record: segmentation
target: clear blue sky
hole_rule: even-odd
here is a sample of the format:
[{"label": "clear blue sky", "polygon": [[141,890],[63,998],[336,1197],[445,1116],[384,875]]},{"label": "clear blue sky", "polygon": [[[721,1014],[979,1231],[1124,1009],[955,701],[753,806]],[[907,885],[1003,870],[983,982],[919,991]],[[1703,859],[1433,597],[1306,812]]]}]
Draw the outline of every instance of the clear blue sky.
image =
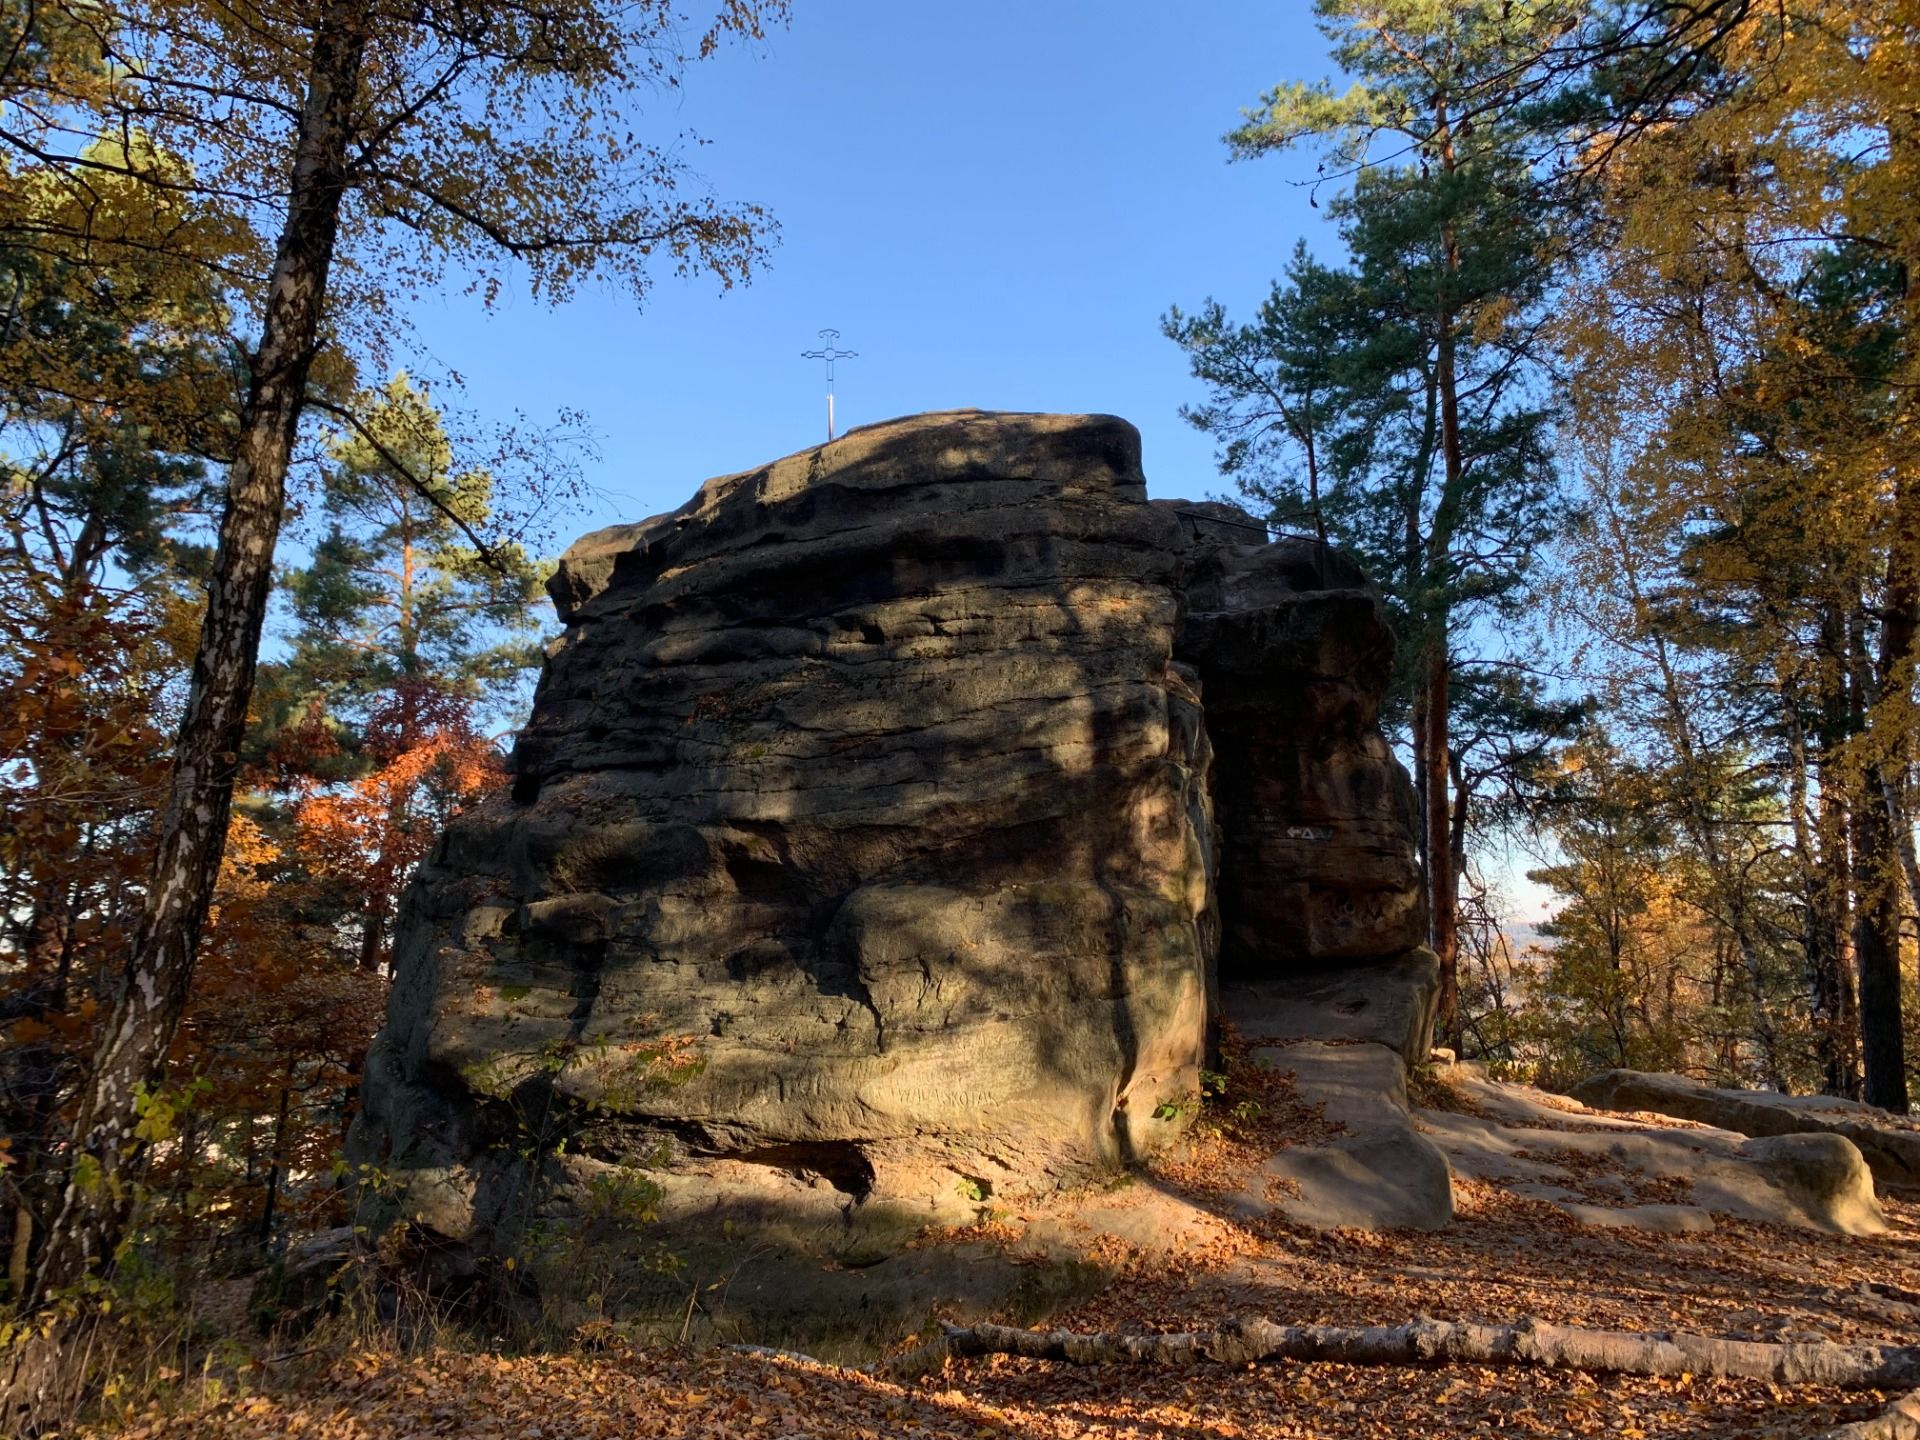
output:
[{"label": "clear blue sky", "polygon": [[1220,136],[1274,82],[1327,72],[1326,47],[1303,0],[1194,0],[1178,5],[1082,0],[976,0],[960,6],[876,0],[797,0],[791,26],[689,69],[683,95],[663,100],[641,121],[654,139],[691,129],[708,142],[692,159],[720,197],[764,203],[782,225],[772,263],[750,287],[720,296],[711,280],[662,277],[643,313],[613,294],[591,294],[556,312],[509,294],[491,317],[460,296],[417,308],[418,342],[468,381],[460,406],[496,416],[521,408],[536,420],[568,405],[587,411],[603,455],[589,477],[603,500],[564,528],[571,532],[676,507],[704,477],[752,466],[824,438],[821,367],[798,357],[829,324],[860,357],[838,367],[841,427],[924,410],[959,407],[1118,412],[1143,430],[1149,484],[1161,496],[1219,491],[1209,443],[1175,413],[1198,394],[1178,350],[1157,331],[1163,310],[1214,295],[1243,315],[1263,296],[1298,236],[1330,249],[1332,232],[1295,181],[1313,172],[1306,156],[1229,164]]}]

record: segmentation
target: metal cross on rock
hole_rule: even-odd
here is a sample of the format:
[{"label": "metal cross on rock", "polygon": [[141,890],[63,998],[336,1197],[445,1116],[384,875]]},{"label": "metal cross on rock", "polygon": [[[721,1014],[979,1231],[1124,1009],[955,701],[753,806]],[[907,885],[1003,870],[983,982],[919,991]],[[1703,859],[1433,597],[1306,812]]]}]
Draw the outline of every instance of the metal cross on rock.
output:
[{"label": "metal cross on rock", "polygon": [[837,342],[841,334],[837,329],[827,328],[818,331],[818,335],[825,343],[823,348],[802,352],[803,358],[824,360],[826,368],[827,437],[830,442],[835,438],[835,399],[834,395],[835,363],[838,359],[857,358],[857,352],[837,348]]}]

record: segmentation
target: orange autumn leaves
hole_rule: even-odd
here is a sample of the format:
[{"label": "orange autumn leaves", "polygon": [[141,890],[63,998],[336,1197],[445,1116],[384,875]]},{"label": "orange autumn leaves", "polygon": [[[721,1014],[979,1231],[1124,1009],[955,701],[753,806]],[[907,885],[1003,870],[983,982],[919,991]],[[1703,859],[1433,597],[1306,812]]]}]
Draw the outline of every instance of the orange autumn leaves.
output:
[{"label": "orange autumn leaves", "polygon": [[[377,969],[385,952],[384,931],[406,879],[427,854],[447,819],[504,782],[505,767],[497,747],[473,726],[471,702],[424,682],[404,681],[373,707],[363,732],[363,751],[373,765],[364,775],[332,786],[305,782],[293,811],[293,831],[300,854],[317,875],[362,898],[374,938],[363,946],[363,966]],[[309,733],[311,726],[289,732],[294,742]]]}]

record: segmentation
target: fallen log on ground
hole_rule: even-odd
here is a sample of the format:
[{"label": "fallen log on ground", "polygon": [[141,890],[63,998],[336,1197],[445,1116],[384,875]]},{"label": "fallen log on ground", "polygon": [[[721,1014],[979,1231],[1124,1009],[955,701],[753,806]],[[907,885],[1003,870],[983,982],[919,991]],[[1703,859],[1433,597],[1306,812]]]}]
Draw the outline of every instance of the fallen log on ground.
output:
[{"label": "fallen log on ground", "polygon": [[[1514,1325],[1496,1326],[1421,1319],[1397,1326],[1351,1327],[1282,1324],[1252,1317],[1209,1332],[1138,1334],[1035,1331],[1000,1325],[949,1326],[942,1336],[894,1359],[884,1367],[893,1376],[910,1379],[940,1368],[950,1358],[1001,1354],[1074,1364],[1243,1365],[1275,1360],[1371,1365],[1428,1365],[1531,1366],[1589,1372],[1674,1377],[1686,1375],[1764,1380],[1777,1385],[1817,1384],[1860,1389],[1905,1390],[1920,1387],[1920,1347],[1730,1340],[1698,1335],[1595,1330],[1530,1319]],[[1873,1440],[1910,1433],[1890,1430],[1875,1433]]]}]

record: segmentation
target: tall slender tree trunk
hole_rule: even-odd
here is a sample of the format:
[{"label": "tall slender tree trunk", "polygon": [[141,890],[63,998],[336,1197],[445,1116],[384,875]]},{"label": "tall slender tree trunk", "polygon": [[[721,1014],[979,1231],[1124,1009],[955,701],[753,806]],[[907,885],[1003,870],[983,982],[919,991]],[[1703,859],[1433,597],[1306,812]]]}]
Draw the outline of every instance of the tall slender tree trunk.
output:
[{"label": "tall slender tree trunk", "polygon": [[1920,477],[1903,468],[1896,483],[1878,656],[1874,668],[1861,801],[1858,807],[1857,880],[1862,889],[1858,938],[1860,1029],[1865,1081],[1863,1099],[1903,1115],[1908,1109],[1900,945],[1902,870],[1894,822],[1900,808],[1888,802],[1903,779],[1903,762],[1913,718],[1914,652],[1920,633]]},{"label": "tall slender tree trunk", "polygon": [[1814,845],[1804,865],[1811,878],[1808,900],[1809,925],[1807,951],[1815,1006],[1816,1038],[1826,1093],[1853,1099],[1861,1098],[1858,1000],[1854,977],[1852,884],[1853,864],[1849,841],[1848,784],[1841,750],[1852,725],[1846,680],[1846,623],[1833,605],[1822,611],[1819,671],[1820,732],[1817,765],[1819,795],[1814,824]]},{"label": "tall slender tree trunk", "polygon": [[[1443,483],[1426,546],[1424,573],[1428,647],[1423,688],[1426,703],[1427,741],[1423,759],[1427,779],[1425,811],[1430,945],[1439,961],[1440,980],[1435,1033],[1458,1051],[1462,1037],[1458,1010],[1459,898],[1460,864],[1456,856],[1451,798],[1450,713],[1451,696],[1450,609],[1444,594],[1452,579],[1445,573],[1462,504],[1466,468],[1461,433],[1456,352],[1461,254],[1455,226],[1449,219],[1440,226],[1446,280],[1443,292],[1437,297],[1433,385],[1437,402]],[[1450,101],[1443,86],[1434,96],[1434,150],[1443,172],[1454,174],[1459,163],[1454,144]]]},{"label": "tall slender tree trunk", "polygon": [[1901,1009],[1899,949],[1900,889],[1892,862],[1892,839],[1885,808],[1870,801],[1856,807],[1856,845],[1860,860],[1855,879],[1859,890],[1856,929],[1856,949],[1858,958],[1861,1050],[1865,1080],[1862,1097],[1868,1102],[1904,1114],[1908,1107]]},{"label": "tall slender tree trunk", "polygon": [[1446,1044],[1459,1046],[1458,981],[1458,871],[1455,863],[1450,786],[1448,709],[1451,671],[1443,637],[1426,659],[1423,711],[1426,734],[1420,757],[1425,798],[1424,817],[1427,869],[1430,948],[1439,960],[1440,979],[1435,1032]]},{"label": "tall slender tree trunk", "polygon": [[283,1074],[278,1100],[266,1186],[266,1191],[259,1223],[259,1243],[264,1253],[271,1248],[279,1193],[287,1167],[285,1155],[290,1119],[292,1085],[295,1069],[295,1056],[289,1053]]},{"label": "tall slender tree trunk", "polygon": [[[1897,467],[1879,651],[1876,669],[1862,811],[1864,845],[1858,858],[1862,880],[1871,887],[1861,909],[1872,918],[1860,928],[1863,938],[1872,930],[1871,940],[1859,948],[1861,1033],[1865,1100],[1903,1114],[1909,1105],[1903,1025],[1897,863],[1912,841],[1893,831],[1905,808],[1893,800],[1904,786],[1905,762],[1912,744],[1915,644],[1920,635],[1920,476],[1911,462]],[[1891,157],[1909,176],[1920,174],[1920,110],[1894,106],[1886,123]],[[1904,307],[1907,379],[1917,368],[1912,348],[1920,338],[1920,253],[1906,236]],[[1903,391],[1905,422],[1895,430],[1911,436],[1914,428],[1911,391]]]},{"label": "tall slender tree trunk", "polygon": [[320,343],[323,306],[347,172],[347,145],[366,41],[364,3],[339,0],[324,15],[315,35],[306,95],[295,145],[288,212],[269,282],[261,333],[243,406],[205,617],[144,909],[110,1019],[103,1032],[76,1118],[74,1154],[58,1214],[43,1250],[34,1291],[38,1302],[111,1265],[135,1212],[148,1147],[135,1136],[137,1097],[162,1079],[165,1055],[186,1004],[198,945],[220,867],[284,502],[285,479],[312,361]]},{"label": "tall slender tree trunk", "polygon": [[[1444,481],[1427,546],[1428,649],[1424,681],[1428,741],[1423,758],[1427,774],[1425,822],[1427,830],[1430,945],[1439,961],[1440,983],[1435,1032],[1457,1050],[1461,1042],[1458,1006],[1458,891],[1460,872],[1454,853],[1450,749],[1451,657],[1449,648],[1450,610],[1444,599],[1445,573],[1464,490],[1465,462],[1460,430],[1454,313],[1443,306],[1437,335],[1435,378],[1440,414],[1440,444]],[[1459,270],[1458,246],[1451,226],[1442,227],[1450,276]]]},{"label": "tall slender tree trunk", "polygon": [[[1920,634],[1920,476],[1909,463],[1897,466],[1879,650],[1873,673],[1873,690],[1864,707],[1870,721],[1859,818],[1858,878],[1863,887],[1858,945],[1860,1025],[1865,1101],[1904,1114],[1909,1106],[1903,1022],[1898,862],[1903,846],[1893,827],[1899,807],[1888,803],[1903,777],[1912,739],[1915,643]],[[1891,156],[1910,175],[1920,174],[1920,111],[1896,106],[1887,125]],[[1905,343],[1911,348],[1920,340],[1920,252],[1910,247],[1901,257],[1905,266]],[[1914,433],[1911,393],[1904,393],[1905,423],[1895,430]],[[1916,365],[1910,348],[1905,367],[1911,380]]]}]

